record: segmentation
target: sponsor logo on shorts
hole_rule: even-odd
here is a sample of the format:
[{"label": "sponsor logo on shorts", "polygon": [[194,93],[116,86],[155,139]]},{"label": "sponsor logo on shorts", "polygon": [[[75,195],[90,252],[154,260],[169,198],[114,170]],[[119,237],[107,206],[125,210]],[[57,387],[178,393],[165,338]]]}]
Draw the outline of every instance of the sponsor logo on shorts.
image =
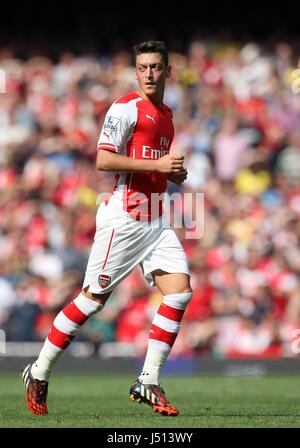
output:
[{"label": "sponsor logo on shorts", "polygon": [[109,286],[111,282],[111,277],[107,275],[103,274],[100,274],[98,278],[98,282],[99,284],[103,289]]}]

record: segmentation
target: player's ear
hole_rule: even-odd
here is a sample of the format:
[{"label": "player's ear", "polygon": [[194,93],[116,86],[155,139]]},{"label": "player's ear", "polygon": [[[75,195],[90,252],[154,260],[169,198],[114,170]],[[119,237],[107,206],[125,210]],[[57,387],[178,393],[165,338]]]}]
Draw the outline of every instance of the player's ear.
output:
[{"label": "player's ear", "polygon": [[170,64],[167,68],[167,76],[165,77],[169,78],[171,75],[171,67]]},{"label": "player's ear", "polygon": [[137,80],[138,79],[137,76],[137,69],[136,68],[134,69],[135,75],[135,79]]}]

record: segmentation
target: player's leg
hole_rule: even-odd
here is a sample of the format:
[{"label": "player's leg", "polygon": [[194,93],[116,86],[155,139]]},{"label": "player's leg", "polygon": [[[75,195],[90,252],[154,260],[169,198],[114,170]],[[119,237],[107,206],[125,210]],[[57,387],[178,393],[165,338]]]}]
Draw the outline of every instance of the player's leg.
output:
[{"label": "player's leg", "polygon": [[44,415],[48,413],[47,404],[47,395],[49,378],[53,367],[59,358],[65,351],[80,329],[90,316],[101,310],[112,292],[104,294],[96,294],[89,292],[88,286],[86,286],[77,297],[61,310],[55,318],[45,342],[36,361],[26,366],[22,372],[22,378],[26,388],[26,400],[28,408],[35,414]]},{"label": "player's leg", "polygon": [[182,273],[168,273],[161,270],[157,270],[152,273],[155,283],[163,296],[163,300],[154,317],[150,330],[147,352],[142,372],[139,378],[145,384],[159,384],[160,380],[159,375],[162,368],[171,351],[179,331],[181,321],[186,307],[192,296],[192,291],[190,286],[189,275]]},{"label": "player's leg", "polygon": [[[58,314],[54,321],[38,359],[24,369],[22,376],[27,389],[27,401],[34,404],[27,406],[35,413],[47,413],[45,402],[49,377],[52,367],[73,339],[83,324],[90,316],[101,310],[113,290],[141,261],[144,255],[144,247],[147,242],[154,245],[155,241],[150,231],[132,220],[124,223],[120,217],[115,218],[103,205],[99,209],[97,215],[97,230],[90,254],[82,291],[77,297]],[[36,396],[44,397],[37,406]],[[29,384],[35,385],[34,390],[31,394]],[[40,395],[35,392],[38,386]]]},{"label": "player's leg", "polygon": [[192,293],[188,265],[185,253],[176,235],[173,230],[169,229],[162,232],[157,247],[147,256],[143,262],[144,275],[152,285],[156,284],[163,296],[163,301],[154,318],[150,331],[147,351],[143,368],[136,383],[131,387],[130,392],[131,399],[145,402],[151,405],[155,412],[158,412],[164,415],[178,415],[178,410],[167,401],[163,390],[160,386],[160,372],[171,351],[173,345],[179,331],[180,323],[187,305],[192,297]]},{"label": "player's leg", "polygon": [[168,273],[161,270],[157,270],[152,273],[155,282],[163,296],[163,300],[153,320],[150,331],[147,352],[142,371],[138,378],[137,382],[131,387],[130,394],[132,400],[143,401],[151,405],[154,411],[163,415],[173,416],[177,416],[179,413],[178,409],[167,401],[164,391],[160,386],[160,372],[170,353],[179,331],[180,324],[184,311],[192,296],[192,292],[189,281],[189,276],[184,273]]},{"label": "player's leg", "polygon": [[31,372],[35,379],[48,381],[52,368],[58,359],[67,348],[75,337],[83,324],[87,321],[89,317],[100,311],[104,306],[111,293],[101,294],[95,294],[88,291],[88,286],[82,290],[80,294],[60,311],[54,320],[49,332],[46,340],[37,360],[32,364]]},{"label": "player's leg", "polygon": [[[97,229],[91,250],[81,293],[60,311],[54,320],[42,349],[36,361],[26,366],[22,373],[22,378],[26,388],[26,398],[28,407],[33,413],[40,414],[46,414],[47,410],[46,401],[49,377],[53,367],[61,355],[62,355],[88,318],[102,309],[106,301],[114,288],[104,270],[110,259],[114,233],[114,222],[109,217],[102,205],[98,210],[97,217]],[[101,213],[101,219],[98,218]]]}]

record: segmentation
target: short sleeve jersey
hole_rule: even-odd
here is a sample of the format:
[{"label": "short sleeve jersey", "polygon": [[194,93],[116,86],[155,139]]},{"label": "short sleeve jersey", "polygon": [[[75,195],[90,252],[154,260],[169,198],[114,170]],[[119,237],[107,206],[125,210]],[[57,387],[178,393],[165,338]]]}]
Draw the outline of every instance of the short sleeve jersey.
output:
[{"label": "short sleeve jersey", "polygon": [[[172,110],[164,104],[158,107],[149,101],[145,100],[134,92],[115,100],[107,112],[98,142],[98,150],[108,150],[136,159],[151,159],[156,160],[169,153],[174,134],[174,128],[172,120]],[[115,186],[109,200],[114,197],[122,200],[123,209],[139,220],[153,220],[162,214],[162,201],[157,199],[166,191],[167,183],[167,174],[151,172],[134,173],[130,172],[117,173]]]}]

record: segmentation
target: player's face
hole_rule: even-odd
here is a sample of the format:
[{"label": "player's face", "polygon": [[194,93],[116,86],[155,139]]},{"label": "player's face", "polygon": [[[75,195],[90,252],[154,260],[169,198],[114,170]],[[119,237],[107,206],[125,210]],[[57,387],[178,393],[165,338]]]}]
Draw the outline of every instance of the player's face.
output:
[{"label": "player's face", "polygon": [[138,81],[140,89],[146,96],[150,97],[157,96],[161,101],[163,95],[166,79],[170,74],[170,67],[165,66],[160,53],[145,53],[137,55],[136,62],[136,78]]}]

